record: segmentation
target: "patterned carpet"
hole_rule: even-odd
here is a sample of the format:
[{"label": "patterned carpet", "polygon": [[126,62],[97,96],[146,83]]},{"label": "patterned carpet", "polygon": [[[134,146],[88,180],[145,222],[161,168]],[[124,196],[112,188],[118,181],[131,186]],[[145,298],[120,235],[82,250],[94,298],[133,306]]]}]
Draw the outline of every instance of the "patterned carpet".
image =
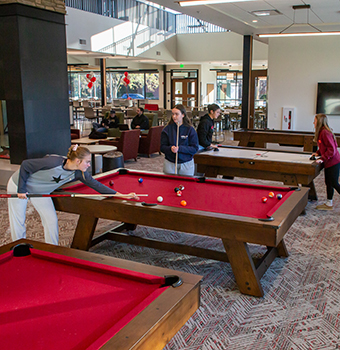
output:
[{"label": "patterned carpet", "polygon": [[[164,349],[208,350],[215,349],[245,350],[288,349],[296,350],[333,349],[340,349],[340,264],[339,260],[340,246],[340,203],[337,192],[334,196],[334,211],[320,212],[314,209],[318,202],[309,202],[306,208],[306,215],[299,217],[286,235],[285,240],[290,256],[284,259],[276,259],[261,280],[265,295],[262,299],[241,295],[237,287],[229,264],[221,262],[106,241],[93,248],[93,252],[202,275],[204,276],[201,291],[201,307],[169,343]],[[138,227],[136,231],[138,235],[208,247],[218,250],[225,250],[219,239],[144,227]],[[78,216],[59,212],[60,236],[60,245],[69,247]],[[27,218],[27,237],[36,240],[43,240],[43,233],[39,215],[29,206]],[[163,156],[154,156],[150,159],[141,157],[137,162],[126,162],[126,168],[156,171],[162,171]],[[10,242],[7,213],[7,202],[3,199],[0,203],[0,213],[2,232],[0,244]],[[320,202],[326,198],[323,173],[315,181]],[[112,221],[100,220],[96,234],[112,228]],[[253,245],[250,250],[257,255],[263,248]]]}]

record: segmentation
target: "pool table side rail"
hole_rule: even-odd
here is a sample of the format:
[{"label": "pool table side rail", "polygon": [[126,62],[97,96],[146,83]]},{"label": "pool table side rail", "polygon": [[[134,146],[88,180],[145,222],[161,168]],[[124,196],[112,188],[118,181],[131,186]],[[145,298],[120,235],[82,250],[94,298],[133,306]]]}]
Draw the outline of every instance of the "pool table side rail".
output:
[{"label": "pool table side rail", "polygon": [[202,276],[195,275],[163,268],[151,266],[120,259],[78,250],[56,246],[34,241],[22,239],[0,247],[0,254],[7,252],[18,243],[28,243],[34,246],[34,248],[98,263],[117,267],[134,271],[158,276],[175,275],[179,276],[183,281],[183,285],[177,288],[170,287],[157,299],[148,306],[129,323],[104,345],[100,349],[111,350],[117,349],[126,350],[148,350],[150,349],[161,350],[200,306],[200,283]]},{"label": "pool table side rail", "polygon": [[197,165],[198,172],[209,173],[208,167],[212,167],[219,168],[218,175],[229,175],[254,178],[254,177],[261,178],[267,173],[271,173],[270,178],[271,180],[273,177],[272,173],[278,173],[278,179],[281,179],[283,174],[290,174],[307,176],[312,180],[317,176],[318,176],[322,168],[321,164],[314,162],[311,164],[306,164],[294,162],[283,162],[272,160],[266,160],[259,158],[255,159],[251,158],[239,158],[230,156],[215,155],[210,152],[206,154],[201,153],[194,156],[194,160]]},{"label": "pool table side rail", "polygon": [[[285,203],[273,214],[274,220],[270,222],[263,222],[255,218],[244,217],[182,208],[181,209],[159,205],[152,207],[145,207],[140,202],[124,201],[117,199],[106,199],[98,201],[93,201],[93,199],[83,198],[58,197],[53,199],[56,210],[77,214],[81,215],[78,226],[81,225],[81,220],[90,222],[92,218],[100,218],[128,223],[197,234],[221,238],[237,239],[246,242],[271,246],[275,246],[276,242],[276,232],[283,224],[287,220],[292,217],[292,222],[296,219],[294,208],[301,213],[307,203],[307,199],[308,189],[303,188],[299,191],[295,191],[289,199],[287,204]],[[75,237],[83,235],[84,227],[77,227]],[[81,249],[88,249],[90,245],[86,248],[82,247],[75,247]]]}]

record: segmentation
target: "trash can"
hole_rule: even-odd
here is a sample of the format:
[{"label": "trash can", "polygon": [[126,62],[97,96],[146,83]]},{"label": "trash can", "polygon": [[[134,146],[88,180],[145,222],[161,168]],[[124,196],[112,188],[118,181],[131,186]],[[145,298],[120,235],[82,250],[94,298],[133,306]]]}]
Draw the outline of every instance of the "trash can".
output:
[{"label": "trash can", "polygon": [[119,168],[124,168],[124,158],[122,152],[116,151],[112,151],[103,155],[103,172],[105,172]]}]

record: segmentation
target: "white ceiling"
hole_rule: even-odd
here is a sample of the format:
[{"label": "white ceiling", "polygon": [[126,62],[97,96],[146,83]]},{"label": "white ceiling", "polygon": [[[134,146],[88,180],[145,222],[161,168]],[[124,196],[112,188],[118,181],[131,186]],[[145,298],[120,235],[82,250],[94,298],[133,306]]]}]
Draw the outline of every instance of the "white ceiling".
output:
[{"label": "white ceiling", "polygon": [[[261,0],[199,6],[187,7],[181,7],[175,0],[153,0],[153,2],[211,23],[215,24],[239,34],[244,35],[253,35],[256,40],[256,34],[263,33],[276,33],[283,30],[293,23],[296,23],[286,32],[309,31],[314,31],[307,23],[309,23],[323,31],[331,31],[340,30],[340,0]],[[250,12],[259,10],[277,10],[283,14],[263,17],[258,17]],[[309,10],[305,9],[293,10],[292,5],[304,5],[308,3],[311,7]],[[253,23],[252,20],[257,20],[257,23]],[[302,25],[297,24],[302,22]]]}]

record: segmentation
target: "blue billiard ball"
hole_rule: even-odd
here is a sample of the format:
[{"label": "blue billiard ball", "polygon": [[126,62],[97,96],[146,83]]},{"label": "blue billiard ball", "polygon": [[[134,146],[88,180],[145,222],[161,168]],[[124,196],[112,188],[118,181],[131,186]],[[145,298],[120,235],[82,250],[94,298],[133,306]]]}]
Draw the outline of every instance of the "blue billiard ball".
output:
[{"label": "blue billiard ball", "polygon": [[281,200],[283,196],[281,195],[283,194],[277,194],[277,199]]},{"label": "blue billiard ball", "polygon": [[139,183],[142,183],[143,181],[142,177],[141,179],[140,177],[138,180]]}]

